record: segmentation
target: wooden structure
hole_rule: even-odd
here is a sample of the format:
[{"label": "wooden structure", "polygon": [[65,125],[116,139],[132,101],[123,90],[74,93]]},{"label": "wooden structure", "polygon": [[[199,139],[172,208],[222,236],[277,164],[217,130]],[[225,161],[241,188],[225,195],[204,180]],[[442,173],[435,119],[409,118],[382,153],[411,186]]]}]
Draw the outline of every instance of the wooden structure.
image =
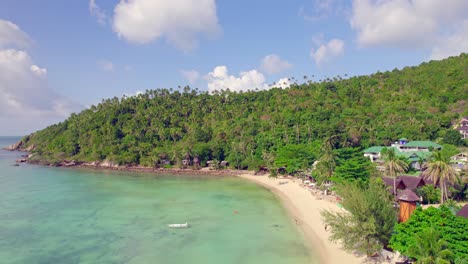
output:
[{"label": "wooden structure", "polygon": [[417,206],[416,204],[420,199],[414,192],[409,189],[405,189],[399,193],[397,197],[399,201],[400,208],[399,213],[399,222],[406,222],[410,217]]}]

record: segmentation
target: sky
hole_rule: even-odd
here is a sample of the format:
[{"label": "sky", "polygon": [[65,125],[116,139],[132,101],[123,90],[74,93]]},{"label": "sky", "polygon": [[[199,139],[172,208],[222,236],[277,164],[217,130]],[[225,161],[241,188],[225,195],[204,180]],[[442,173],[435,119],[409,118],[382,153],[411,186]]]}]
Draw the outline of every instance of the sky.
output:
[{"label": "sky", "polygon": [[428,60],[439,60],[468,51],[468,1],[462,0],[195,0],[1,0],[0,5],[0,135],[25,135],[66,119],[72,112],[76,113],[107,98],[135,95],[148,89],[190,87],[209,92],[224,89],[243,91],[251,89],[268,89],[274,86],[287,87],[291,76],[303,81],[303,75],[316,82],[326,77],[363,75],[417,65]]}]

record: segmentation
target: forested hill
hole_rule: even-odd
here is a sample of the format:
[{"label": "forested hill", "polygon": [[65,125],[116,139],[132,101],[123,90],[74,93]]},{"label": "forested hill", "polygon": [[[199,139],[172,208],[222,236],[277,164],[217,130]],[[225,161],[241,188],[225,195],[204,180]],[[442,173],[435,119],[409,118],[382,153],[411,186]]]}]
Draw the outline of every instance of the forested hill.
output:
[{"label": "forested hill", "polygon": [[406,137],[411,140],[434,140],[442,136],[455,120],[464,115],[468,115],[468,54],[439,61],[432,61],[418,66],[346,79],[336,78],[317,83],[304,80],[305,84],[294,84],[290,88],[238,93],[223,91],[212,94],[198,92],[187,87],[182,91],[153,90],[134,97],[108,99],[77,114],[73,114],[65,121],[22,138],[25,147],[34,144],[35,157],[51,162],[68,159],[79,161],[109,160],[120,164],[154,166],[159,166],[162,160],[169,159],[174,164],[180,164],[181,159],[198,157],[202,162],[212,159],[226,160],[236,167],[254,168],[267,163],[281,164],[282,153],[289,151],[300,156],[303,149],[308,151],[307,165],[316,158],[322,141],[326,138],[331,138],[335,148],[351,146],[365,147],[376,144],[387,144],[400,137]]}]

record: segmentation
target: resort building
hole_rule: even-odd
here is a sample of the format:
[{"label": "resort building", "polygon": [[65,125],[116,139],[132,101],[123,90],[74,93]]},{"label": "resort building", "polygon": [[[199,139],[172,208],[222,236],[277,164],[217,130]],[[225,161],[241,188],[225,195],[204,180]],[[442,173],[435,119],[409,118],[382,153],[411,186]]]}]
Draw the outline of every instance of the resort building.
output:
[{"label": "resort building", "polygon": [[468,116],[464,116],[461,121],[455,126],[455,129],[459,131],[461,135],[462,139],[468,139]]},{"label": "resort building", "polygon": [[416,170],[421,170],[422,163],[432,156],[432,151],[436,150],[440,150],[442,146],[433,142],[429,141],[409,141],[405,138],[401,138],[389,147],[383,146],[375,146],[368,148],[364,150],[364,156],[369,158],[373,162],[383,162],[382,152],[385,148],[390,149],[394,149],[397,156],[401,156],[407,158],[411,162],[410,166]]}]

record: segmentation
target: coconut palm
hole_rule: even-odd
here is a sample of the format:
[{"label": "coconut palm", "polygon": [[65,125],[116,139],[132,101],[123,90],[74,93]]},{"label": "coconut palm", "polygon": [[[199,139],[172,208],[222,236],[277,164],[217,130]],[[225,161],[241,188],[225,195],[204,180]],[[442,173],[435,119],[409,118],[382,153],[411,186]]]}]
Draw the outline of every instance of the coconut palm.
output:
[{"label": "coconut palm", "polygon": [[440,152],[435,152],[432,159],[428,164],[428,168],[426,172],[428,176],[436,185],[438,182],[441,192],[441,196],[440,201],[441,205],[444,201],[444,200],[448,199],[447,186],[448,183],[454,183],[457,179],[457,173],[454,168],[450,164],[449,158],[444,155]]},{"label": "coconut palm", "polygon": [[383,154],[385,162],[386,170],[388,171],[388,175],[394,179],[394,185],[393,192],[395,196],[396,194],[396,178],[403,173],[408,169],[408,165],[405,161],[398,157],[394,148],[389,148],[385,150]]},{"label": "coconut palm", "polygon": [[439,232],[432,227],[424,229],[419,233],[415,235],[416,243],[409,248],[409,253],[412,257],[416,258],[416,263],[425,264],[449,264],[453,254],[447,247],[447,242],[440,238]]}]

